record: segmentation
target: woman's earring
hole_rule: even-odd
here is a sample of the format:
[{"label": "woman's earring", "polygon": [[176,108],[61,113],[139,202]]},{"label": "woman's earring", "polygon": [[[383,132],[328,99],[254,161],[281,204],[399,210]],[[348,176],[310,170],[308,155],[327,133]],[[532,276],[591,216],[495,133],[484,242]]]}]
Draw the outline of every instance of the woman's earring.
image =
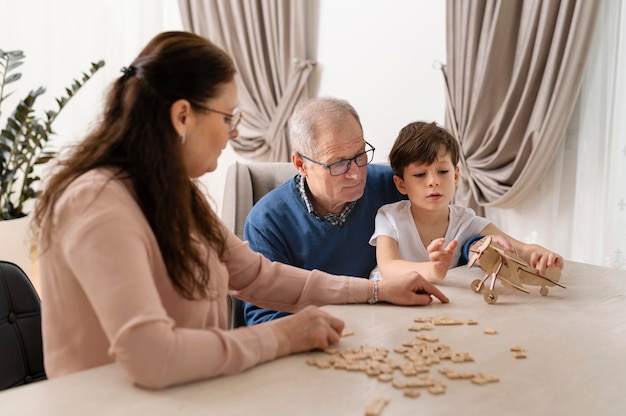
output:
[{"label": "woman's earring", "polygon": [[186,137],[184,134],[180,136],[180,140],[181,144],[184,144],[186,139]]}]

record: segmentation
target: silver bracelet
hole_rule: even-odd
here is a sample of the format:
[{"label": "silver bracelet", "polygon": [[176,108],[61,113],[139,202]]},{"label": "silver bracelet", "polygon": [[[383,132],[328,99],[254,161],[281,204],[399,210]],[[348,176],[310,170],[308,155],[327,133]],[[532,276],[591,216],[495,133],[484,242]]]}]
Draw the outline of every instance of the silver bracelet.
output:
[{"label": "silver bracelet", "polygon": [[368,301],[369,304],[376,304],[378,301],[378,280],[374,280],[376,281],[373,281],[373,287],[372,296]]}]

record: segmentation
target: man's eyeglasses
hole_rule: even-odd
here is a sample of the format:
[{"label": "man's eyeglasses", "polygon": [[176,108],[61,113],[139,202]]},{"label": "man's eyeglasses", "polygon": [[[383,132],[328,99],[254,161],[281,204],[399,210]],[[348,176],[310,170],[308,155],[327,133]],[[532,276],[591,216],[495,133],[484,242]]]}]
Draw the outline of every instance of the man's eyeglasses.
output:
[{"label": "man's eyeglasses", "polygon": [[331,176],[339,176],[344,174],[349,171],[352,161],[359,167],[362,167],[372,162],[375,149],[372,145],[367,142],[364,142],[371,148],[363,152],[358,154],[352,158],[348,159],[343,159],[333,163],[327,164],[316,161],[302,154],[299,154],[302,158],[328,169]]},{"label": "man's eyeglasses", "polygon": [[241,121],[243,117],[243,113],[239,110],[237,110],[232,114],[216,110],[196,104],[191,104],[196,108],[203,111],[208,112],[213,112],[224,116],[224,121],[229,127],[229,132],[233,132]]}]

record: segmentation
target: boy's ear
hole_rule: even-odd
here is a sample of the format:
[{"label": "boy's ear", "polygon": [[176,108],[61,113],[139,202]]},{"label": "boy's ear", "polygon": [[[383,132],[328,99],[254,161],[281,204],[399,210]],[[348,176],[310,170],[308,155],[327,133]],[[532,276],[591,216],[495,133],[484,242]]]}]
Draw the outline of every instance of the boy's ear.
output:
[{"label": "boy's ear", "polygon": [[455,178],[454,176],[455,187],[459,185],[458,184],[460,176],[460,168],[461,167],[457,166],[455,168]]},{"label": "boy's ear", "polygon": [[404,181],[403,180],[403,179],[396,175],[394,175],[393,178],[394,183],[399,192],[404,195],[407,195],[407,193]]}]

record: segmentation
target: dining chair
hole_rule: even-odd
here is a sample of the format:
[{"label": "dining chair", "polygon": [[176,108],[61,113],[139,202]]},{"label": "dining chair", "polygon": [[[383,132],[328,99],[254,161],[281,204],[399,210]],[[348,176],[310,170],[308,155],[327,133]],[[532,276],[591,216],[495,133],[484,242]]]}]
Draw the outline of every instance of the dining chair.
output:
[{"label": "dining chair", "polygon": [[40,299],[29,278],[20,267],[13,263],[5,261],[0,261],[0,390],[6,389],[37,381],[46,379],[43,360]]},{"label": "dining chair", "polygon": [[[238,237],[243,239],[243,227],[247,216],[254,204],[269,192],[297,174],[297,169],[289,162],[264,162],[248,163],[234,162],[227,171],[225,188],[221,214],[221,218],[228,228],[235,233]],[[245,326],[245,320],[243,314],[243,302],[235,297],[229,297],[230,317],[230,328]]]}]

